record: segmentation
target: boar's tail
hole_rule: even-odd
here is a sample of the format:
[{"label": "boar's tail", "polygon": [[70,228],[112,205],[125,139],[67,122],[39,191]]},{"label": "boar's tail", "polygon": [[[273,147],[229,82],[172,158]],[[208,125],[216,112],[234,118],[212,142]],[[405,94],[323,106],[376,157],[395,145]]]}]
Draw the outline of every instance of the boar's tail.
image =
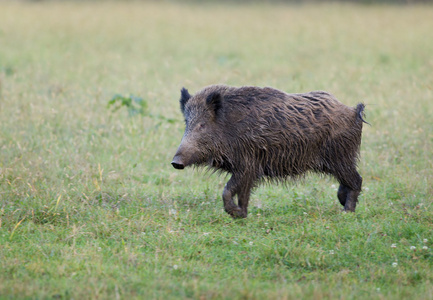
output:
[{"label": "boar's tail", "polygon": [[359,103],[356,107],[356,113],[360,120],[365,123],[371,126],[371,124],[367,122],[364,118],[365,118],[365,112],[364,114],[365,105],[363,103]]}]

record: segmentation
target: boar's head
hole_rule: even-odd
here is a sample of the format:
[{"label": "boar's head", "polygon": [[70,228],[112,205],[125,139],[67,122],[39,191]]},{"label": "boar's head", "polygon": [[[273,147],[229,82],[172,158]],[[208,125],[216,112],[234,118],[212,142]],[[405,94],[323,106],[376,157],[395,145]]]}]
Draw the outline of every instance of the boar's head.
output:
[{"label": "boar's head", "polygon": [[222,112],[222,97],[219,92],[201,93],[191,96],[186,88],[181,89],[180,105],[185,121],[186,128],[180,144],[171,164],[177,169],[183,169],[188,166],[193,165],[203,165],[207,164],[212,166],[221,141],[222,125],[221,127],[220,119]]}]

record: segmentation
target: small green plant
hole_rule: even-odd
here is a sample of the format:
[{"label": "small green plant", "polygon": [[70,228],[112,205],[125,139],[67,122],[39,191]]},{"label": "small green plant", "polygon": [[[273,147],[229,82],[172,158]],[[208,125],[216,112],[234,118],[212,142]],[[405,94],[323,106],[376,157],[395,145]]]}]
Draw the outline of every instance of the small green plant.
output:
[{"label": "small green plant", "polygon": [[127,110],[130,117],[138,115],[144,116],[148,115],[147,106],[147,102],[141,97],[136,96],[132,95],[127,96],[123,96],[119,94],[115,94],[108,102],[108,108],[112,107],[114,112],[119,110],[120,108],[125,107]]},{"label": "small green plant", "polygon": [[123,96],[119,94],[115,94],[108,102],[107,108],[112,108],[112,113],[117,111],[124,106],[127,110],[130,117],[140,115],[144,117],[148,117],[159,121],[158,126],[163,122],[173,123],[177,121],[175,119],[167,118],[161,115],[157,114],[151,114],[148,110],[148,105],[146,100],[141,97],[130,94],[129,96]]}]

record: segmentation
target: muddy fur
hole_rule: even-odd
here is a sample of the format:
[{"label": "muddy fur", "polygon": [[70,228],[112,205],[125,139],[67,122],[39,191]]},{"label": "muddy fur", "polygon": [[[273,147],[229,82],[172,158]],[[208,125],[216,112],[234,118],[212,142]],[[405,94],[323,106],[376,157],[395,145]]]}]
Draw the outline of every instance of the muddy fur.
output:
[{"label": "muddy fur", "polygon": [[[354,108],[344,105],[329,93],[318,91],[300,94],[288,94],[272,88],[244,87],[239,88],[220,85],[207,86],[192,97],[186,89],[182,89],[180,102],[181,110],[185,118],[186,129],[180,145],[173,159],[172,165],[179,169],[192,165],[204,165],[214,170],[230,173],[232,176],[224,188],[223,197],[225,211],[234,217],[246,217],[249,198],[252,189],[263,180],[284,182],[288,179],[295,179],[311,171],[334,176],[340,184],[337,196],[346,211],[355,211],[358,196],[361,190],[362,180],[356,169],[361,141],[364,105],[360,103]],[[236,195],[238,199],[238,205],[233,201]]]}]

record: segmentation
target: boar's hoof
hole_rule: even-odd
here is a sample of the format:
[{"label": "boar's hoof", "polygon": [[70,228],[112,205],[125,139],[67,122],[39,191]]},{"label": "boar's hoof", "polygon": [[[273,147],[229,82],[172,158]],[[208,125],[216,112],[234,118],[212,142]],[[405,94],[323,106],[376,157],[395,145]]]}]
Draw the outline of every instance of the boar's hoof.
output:
[{"label": "boar's hoof", "polygon": [[360,192],[358,191],[349,190],[349,191],[347,194],[347,198],[344,206],[344,210],[347,212],[355,212],[356,207],[358,199],[358,196]]},{"label": "boar's hoof", "polygon": [[231,216],[236,219],[241,218],[245,218],[247,217],[247,213],[240,208],[241,207],[235,206],[225,210]]},{"label": "boar's hoof", "polygon": [[345,212],[355,212],[356,206],[356,202],[353,206],[353,204],[351,205],[347,205],[347,201],[344,209]]}]

